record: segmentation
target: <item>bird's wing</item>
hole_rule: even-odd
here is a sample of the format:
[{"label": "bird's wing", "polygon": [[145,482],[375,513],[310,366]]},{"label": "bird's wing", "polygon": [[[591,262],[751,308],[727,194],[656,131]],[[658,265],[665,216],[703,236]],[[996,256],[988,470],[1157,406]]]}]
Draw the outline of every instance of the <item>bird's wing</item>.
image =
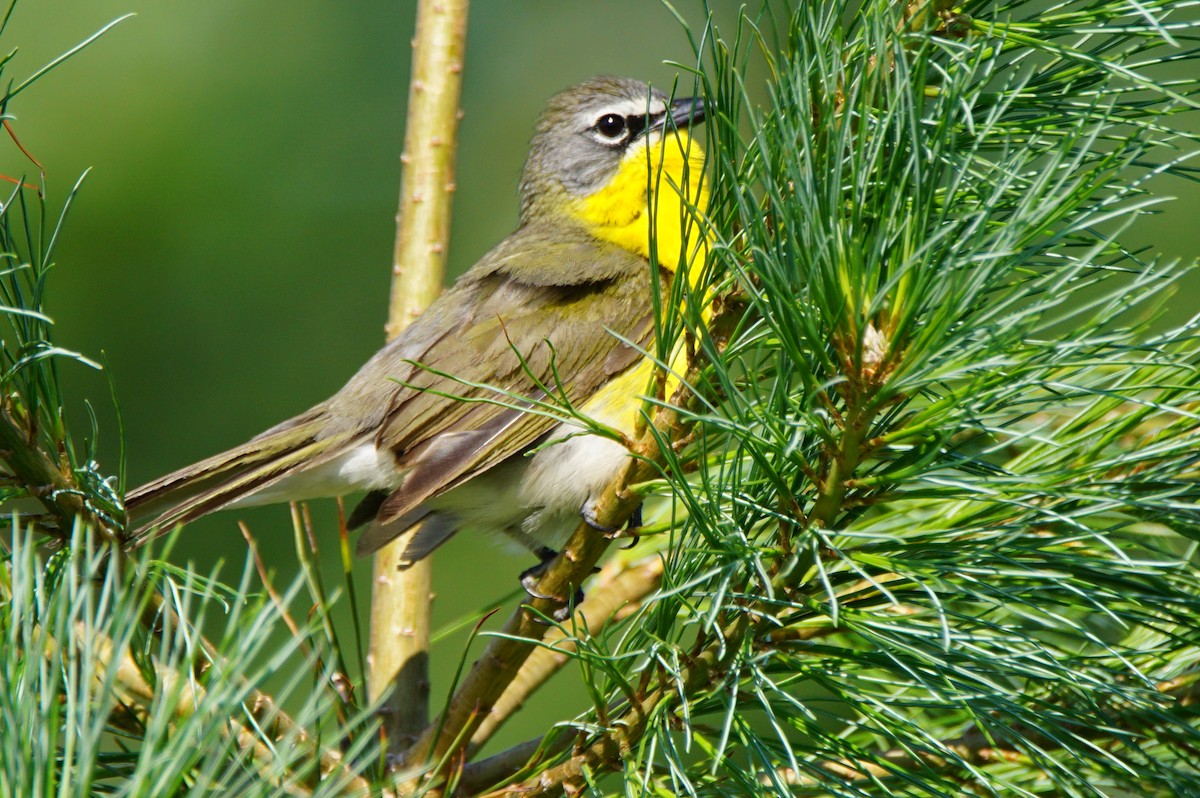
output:
[{"label": "bird's wing", "polygon": [[[472,302],[446,303],[450,310],[470,314],[455,324],[437,323],[446,334],[429,339],[415,367],[394,370],[406,372],[377,434],[376,445],[394,452],[399,466],[407,471],[404,481],[381,505],[376,521],[384,525],[430,499],[529,447],[558,422],[554,418],[521,410],[522,399],[581,404],[609,380],[638,361],[654,335],[649,267],[642,258],[590,238],[533,247],[535,263],[522,262],[522,247],[507,242],[472,270],[454,291],[474,294]],[[557,270],[548,267],[545,259],[555,258]]]}]

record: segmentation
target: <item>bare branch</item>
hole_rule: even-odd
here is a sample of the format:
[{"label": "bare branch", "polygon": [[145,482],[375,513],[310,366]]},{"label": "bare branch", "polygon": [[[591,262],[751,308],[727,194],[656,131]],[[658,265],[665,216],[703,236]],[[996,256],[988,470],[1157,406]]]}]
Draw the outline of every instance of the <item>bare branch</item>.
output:
[{"label": "bare branch", "polygon": [[[407,123],[389,315],[386,330],[389,341],[399,335],[441,291],[454,185],[454,162],[468,2],[464,0],[421,0],[418,7]],[[427,722],[429,686],[428,661],[432,567],[429,558],[399,572],[400,545],[393,543],[375,555],[368,684],[372,698],[387,692],[384,729],[389,753],[395,754],[404,749]]]}]

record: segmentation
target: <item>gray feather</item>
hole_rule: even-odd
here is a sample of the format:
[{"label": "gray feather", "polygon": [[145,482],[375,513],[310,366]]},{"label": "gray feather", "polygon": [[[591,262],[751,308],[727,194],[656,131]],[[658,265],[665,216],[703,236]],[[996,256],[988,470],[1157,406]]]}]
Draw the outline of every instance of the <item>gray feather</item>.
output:
[{"label": "gray feather", "polygon": [[398,537],[405,546],[398,566],[404,568],[426,557],[447,540],[457,531],[457,521],[452,514],[432,512],[423,508],[418,508],[385,524],[376,521],[371,524],[360,537],[356,547],[356,555],[363,556],[373,553]]}]

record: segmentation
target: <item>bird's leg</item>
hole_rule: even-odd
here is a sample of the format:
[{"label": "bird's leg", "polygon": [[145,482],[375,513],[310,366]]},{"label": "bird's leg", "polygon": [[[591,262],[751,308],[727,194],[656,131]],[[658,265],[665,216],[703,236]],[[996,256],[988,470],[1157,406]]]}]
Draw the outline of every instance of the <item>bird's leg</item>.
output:
[{"label": "bird's leg", "polygon": [[[527,594],[534,598],[557,601],[566,603],[564,596],[543,594],[536,590],[537,583],[558,555],[557,551],[548,547],[541,547],[535,553],[539,558],[539,563],[523,571],[520,575],[520,581]],[[574,606],[582,603],[585,594],[577,587],[569,603]],[[593,568],[592,573],[598,572],[599,568]]]},{"label": "bird's leg", "polygon": [[[520,583],[527,594],[533,598],[565,603],[553,613],[554,620],[562,621],[569,617],[572,609],[583,602],[585,595],[581,588],[576,587],[571,599],[558,595],[548,595],[537,590],[538,583],[558,554],[554,549],[536,543],[535,539],[522,529],[515,528],[504,531],[511,537],[529,548],[540,560],[537,564],[523,571],[520,575]],[[639,504],[624,527],[608,527],[598,522],[593,504],[586,500],[579,510],[580,518],[590,527],[611,538],[615,538],[624,530],[635,530],[642,525],[642,509]],[[638,543],[638,535],[632,533],[629,547]],[[593,566],[592,573],[599,572],[599,568]]]},{"label": "bird's leg", "polygon": [[537,564],[521,572],[519,579],[522,586],[530,597],[549,600],[566,601],[563,597],[540,594],[536,589],[536,585],[559,553],[555,550],[542,544],[533,536],[517,525],[504,530],[505,534],[532,552],[540,560]]}]

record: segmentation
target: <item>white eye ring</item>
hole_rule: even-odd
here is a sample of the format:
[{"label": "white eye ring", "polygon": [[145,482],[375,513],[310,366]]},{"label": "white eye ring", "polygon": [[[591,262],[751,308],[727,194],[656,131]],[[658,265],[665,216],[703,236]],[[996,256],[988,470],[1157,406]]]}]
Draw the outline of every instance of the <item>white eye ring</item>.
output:
[{"label": "white eye ring", "polygon": [[610,113],[604,115],[594,124],[592,129],[596,131],[601,137],[614,141],[622,139],[627,132],[628,128],[627,123],[625,118],[617,114]]}]

